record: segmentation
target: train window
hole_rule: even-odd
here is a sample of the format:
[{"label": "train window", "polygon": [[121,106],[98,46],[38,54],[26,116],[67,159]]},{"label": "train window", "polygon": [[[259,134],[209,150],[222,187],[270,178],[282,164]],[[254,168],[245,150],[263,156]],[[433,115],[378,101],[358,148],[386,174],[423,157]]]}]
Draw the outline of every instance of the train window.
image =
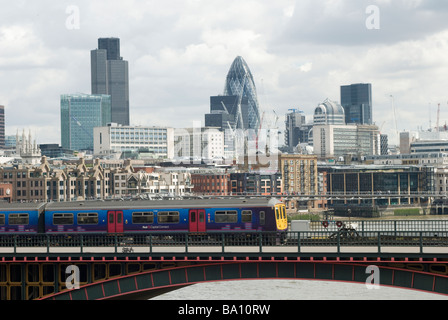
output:
[{"label": "train window", "polygon": [[9,225],[28,225],[29,223],[29,214],[10,214],[9,217]]},{"label": "train window", "polygon": [[280,207],[276,206],[275,209],[276,220],[279,220],[280,219],[279,208]]},{"label": "train window", "polygon": [[265,225],[265,211],[261,211],[260,214],[260,225]]},{"label": "train window", "polygon": [[238,220],[237,211],[216,211],[215,214],[215,222],[218,223],[236,223]]},{"label": "train window", "polygon": [[154,220],[154,216],[153,212],[133,212],[132,215],[132,223],[135,224],[153,224]]},{"label": "train window", "polygon": [[0,225],[5,225],[5,214],[0,214]]},{"label": "train window", "polygon": [[74,221],[74,217],[73,213],[55,213],[53,216],[53,224],[56,225],[73,225]]},{"label": "train window", "polygon": [[245,223],[249,223],[252,222],[252,211],[250,210],[244,210],[243,209],[242,214],[241,222]]},{"label": "train window", "polygon": [[159,212],[158,215],[158,221],[159,223],[172,224],[179,223],[180,219],[179,214],[179,212],[175,211],[171,211],[169,212]]},{"label": "train window", "polygon": [[77,217],[77,221],[78,225],[94,225],[98,224],[98,213],[78,213]]}]

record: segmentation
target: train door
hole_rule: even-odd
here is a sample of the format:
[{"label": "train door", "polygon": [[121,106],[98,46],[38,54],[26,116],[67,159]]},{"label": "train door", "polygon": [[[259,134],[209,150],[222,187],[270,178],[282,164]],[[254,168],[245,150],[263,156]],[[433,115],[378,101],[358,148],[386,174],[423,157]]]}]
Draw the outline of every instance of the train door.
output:
[{"label": "train door", "polygon": [[108,222],[107,227],[108,233],[122,233],[124,229],[123,228],[123,211],[108,211]]},{"label": "train door", "polygon": [[201,209],[193,209],[189,211],[189,231],[192,232],[206,232],[206,217],[205,210]]}]

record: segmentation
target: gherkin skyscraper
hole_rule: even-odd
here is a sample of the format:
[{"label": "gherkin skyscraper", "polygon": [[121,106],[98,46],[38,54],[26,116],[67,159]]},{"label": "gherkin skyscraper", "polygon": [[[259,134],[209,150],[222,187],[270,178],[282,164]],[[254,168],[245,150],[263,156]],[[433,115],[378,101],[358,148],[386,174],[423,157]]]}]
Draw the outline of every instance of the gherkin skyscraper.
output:
[{"label": "gherkin skyscraper", "polygon": [[[256,88],[252,74],[245,60],[239,55],[232,64],[227,76],[224,92],[225,96],[238,96],[237,108],[235,116],[235,129],[251,129],[258,130],[260,123],[259,103],[258,102]],[[247,99],[248,104],[242,103],[242,101]],[[248,110],[241,110],[246,107]]]}]

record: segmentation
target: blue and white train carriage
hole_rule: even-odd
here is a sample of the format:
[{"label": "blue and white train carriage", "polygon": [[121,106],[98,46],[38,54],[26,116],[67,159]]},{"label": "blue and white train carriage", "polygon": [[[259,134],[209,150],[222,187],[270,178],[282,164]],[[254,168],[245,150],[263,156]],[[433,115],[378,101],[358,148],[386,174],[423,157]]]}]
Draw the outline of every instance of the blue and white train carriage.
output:
[{"label": "blue and white train carriage", "polygon": [[48,233],[52,234],[89,233],[121,234],[126,233],[155,232],[178,232],[205,233],[209,231],[224,231],[228,232],[237,231],[287,231],[287,222],[284,204],[274,199],[217,199],[213,200],[150,201],[102,201],[68,202],[41,204],[14,204],[0,205],[0,233]]}]

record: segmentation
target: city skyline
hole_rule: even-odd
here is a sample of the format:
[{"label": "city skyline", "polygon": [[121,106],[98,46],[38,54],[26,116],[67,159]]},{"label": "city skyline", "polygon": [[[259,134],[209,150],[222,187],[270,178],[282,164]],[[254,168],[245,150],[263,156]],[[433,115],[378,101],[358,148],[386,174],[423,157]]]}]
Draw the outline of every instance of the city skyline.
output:
[{"label": "city skyline", "polygon": [[[433,127],[436,123],[437,105],[441,104],[440,124],[444,125],[448,117],[448,98],[445,94],[445,79],[448,69],[448,22],[443,18],[448,9],[448,4],[430,0],[410,1],[303,1],[283,0],[273,3],[261,1],[173,1],[168,4],[155,0],[143,4],[99,1],[94,3],[78,0],[74,5],[38,0],[33,3],[10,3],[1,11],[0,42],[2,49],[0,61],[0,104],[5,106],[7,135],[13,135],[18,130],[31,130],[39,143],[56,143],[60,138],[59,97],[65,93],[90,93],[90,50],[96,46],[98,38],[112,37],[121,38],[121,54],[129,63],[129,73],[131,125],[153,126],[190,127],[194,121],[201,121],[210,108],[210,96],[219,95],[230,64],[238,56],[244,57],[251,69],[257,89],[261,112],[271,113],[273,109],[283,119],[289,108],[298,108],[310,117],[316,106],[327,98],[340,102],[340,86],[358,83],[371,83],[373,88],[373,119],[390,137],[389,142],[397,144],[396,131]],[[369,29],[367,24],[372,14],[367,9],[372,5],[378,9],[378,29]],[[393,120],[391,94],[396,108],[397,128]]]}]

